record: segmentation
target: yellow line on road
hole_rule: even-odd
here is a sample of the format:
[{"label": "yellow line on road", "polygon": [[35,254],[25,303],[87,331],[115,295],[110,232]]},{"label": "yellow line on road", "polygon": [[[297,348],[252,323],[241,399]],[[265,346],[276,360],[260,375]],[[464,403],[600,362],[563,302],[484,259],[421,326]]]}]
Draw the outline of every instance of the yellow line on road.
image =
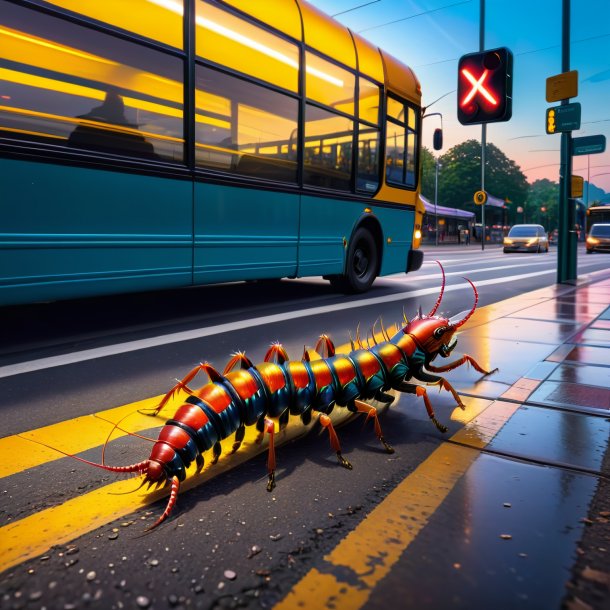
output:
[{"label": "yellow line on road", "polygon": [[405,550],[427,524],[434,513],[478,456],[481,449],[492,439],[520,405],[497,401],[451,439],[462,441],[469,438],[476,449],[449,443],[442,444],[410,475],[401,483],[345,538],[323,559],[322,565],[311,569],[281,602],[273,610],[303,610],[327,608],[339,608],[343,610],[359,610],[368,600],[375,586],[386,576]]},{"label": "yellow line on road", "polygon": [[[169,410],[162,413],[160,418],[139,414],[138,409],[151,409],[159,403],[161,396],[99,412],[95,415],[86,415],[0,439],[0,477],[6,477],[36,466],[62,458],[60,451],[71,454],[76,454],[103,444],[112,428],[112,423],[101,422],[99,418],[114,422],[122,421],[121,427],[131,432],[137,432],[162,425]],[[125,436],[126,432],[116,429],[113,434],[113,439]],[[60,450],[56,451],[31,441],[41,442]]]}]

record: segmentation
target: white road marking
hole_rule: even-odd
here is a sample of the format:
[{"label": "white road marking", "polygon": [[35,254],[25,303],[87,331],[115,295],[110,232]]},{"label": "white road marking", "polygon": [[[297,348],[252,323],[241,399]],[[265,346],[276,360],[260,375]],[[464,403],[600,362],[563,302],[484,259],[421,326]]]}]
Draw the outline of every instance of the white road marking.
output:
[{"label": "white road marking", "polygon": [[[438,294],[439,287],[434,287],[412,290],[394,294],[304,309],[242,320],[137,340],[55,356],[43,358],[7,365],[0,367],[0,378],[7,377],[90,360],[191,340],[263,325],[350,309],[360,308],[432,294]],[[521,280],[547,273],[557,273],[553,268],[524,274],[478,281],[476,285],[479,287]],[[460,290],[472,290],[467,282],[445,287],[445,292]]]}]

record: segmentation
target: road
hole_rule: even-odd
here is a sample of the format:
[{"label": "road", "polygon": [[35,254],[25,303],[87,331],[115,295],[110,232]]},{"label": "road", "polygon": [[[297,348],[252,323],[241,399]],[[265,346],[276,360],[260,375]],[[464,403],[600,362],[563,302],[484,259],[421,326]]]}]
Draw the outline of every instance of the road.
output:
[{"label": "road", "polygon": [[[420,398],[402,395],[381,419],[386,437],[397,451],[388,455],[374,436],[371,423],[353,422],[339,430],[344,455],[354,466],[352,471],[340,467],[325,435],[311,434],[278,448],[277,488],[268,494],[264,453],[256,455],[252,444],[208,469],[192,489],[183,489],[171,519],[152,532],[144,532],[164,510],[166,498],[133,491],[139,482],[93,468],[22,438],[31,437],[94,462],[101,461],[101,446],[116,422],[122,421],[106,451],[106,463],[127,465],[147,458],[150,442],[122,433],[123,428],[153,437],[159,429],[137,410],[151,406],[198,362],[206,360],[221,370],[233,352],[241,349],[255,362],[260,362],[270,342],[279,340],[295,360],[324,332],[345,349],[359,324],[362,337],[380,316],[386,325],[415,315],[420,304],[427,313],[437,299],[441,276],[434,259],[442,261],[448,280],[440,311],[449,316],[472,308],[473,292],[465,277],[477,285],[480,309],[556,282],[556,251],[538,255],[505,255],[494,245],[483,251],[474,246],[428,248],[425,265],[417,273],[380,278],[366,295],[347,297],[334,293],[323,279],[240,284],[6,308],[0,323],[0,395],[2,399],[2,531],[20,524],[18,544],[2,542],[0,589],[4,608],[269,607],[279,603],[319,557],[327,554],[409,475],[465,424],[449,393],[430,392],[438,419],[450,428],[445,436],[431,424]],[[487,367],[501,366],[493,383],[510,385],[511,355],[487,350],[470,354]],[[581,250],[578,269],[580,278],[608,270],[607,256],[585,256]],[[457,373],[459,392],[475,384],[481,375],[471,369]],[[480,398],[469,401],[476,409]]]}]

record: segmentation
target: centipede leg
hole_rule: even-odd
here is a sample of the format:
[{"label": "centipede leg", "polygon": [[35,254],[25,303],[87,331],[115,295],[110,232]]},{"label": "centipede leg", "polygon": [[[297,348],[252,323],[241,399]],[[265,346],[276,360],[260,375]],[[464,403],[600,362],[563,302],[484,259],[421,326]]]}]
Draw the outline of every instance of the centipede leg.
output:
[{"label": "centipede leg", "polygon": [[222,452],[222,448],[220,442],[216,442],[213,447],[212,452],[213,450],[213,455],[211,463],[211,465],[216,465]]},{"label": "centipede leg", "polygon": [[327,414],[319,413],[318,420],[322,426],[328,430],[331,446],[335,451],[340,465],[351,470],[353,467],[351,463],[342,456],[341,448],[339,440],[331,420]]},{"label": "centipede leg", "polygon": [[442,424],[436,419],[435,414],[425,388],[415,384],[403,383],[397,388],[402,392],[411,393],[423,398],[427,412],[431,420],[437,428],[437,429],[443,433],[447,432],[448,428]]},{"label": "centipede leg", "polygon": [[271,492],[276,487],[275,480],[276,458],[275,453],[274,442],[275,426],[272,420],[265,418],[264,423],[264,432],[269,433],[268,458],[267,462],[268,474],[267,491]]},{"label": "centipede leg", "polygon": [[235,453],[240,447],[243,441],[245,434],[245,426],[241,425],[237,430],[235,434],[235,438],[231,453]]},{"label": "centipede leg", "polygon": [[378,412],[375,407],[359,400],[355,400],[354,405],[357,412],[366,414],[366,418],[365,422],[372,418],[374,422],[375,434],[384,447],[387,453],[394,453],[394,449],[386,441],[383,435],[378,416]]}]

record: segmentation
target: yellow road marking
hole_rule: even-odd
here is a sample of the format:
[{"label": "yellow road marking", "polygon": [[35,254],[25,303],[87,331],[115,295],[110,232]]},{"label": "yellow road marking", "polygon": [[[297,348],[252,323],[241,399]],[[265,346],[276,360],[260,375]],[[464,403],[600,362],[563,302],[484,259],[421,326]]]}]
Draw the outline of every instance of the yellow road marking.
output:
[{"label": "yellow road marking", "polygon": [[[386,576],[405,550],[428,522],[430,518],[481,452],[477,449],[444,442],[410,475],[399,484],[366,518],[323,559],[323,566],[311,569],[273,610],[287,610],[315,608],[340,608],[344,610],[359,610],[368,600],[375,586]],[[478,427],[481,431],[479,435],[469,437],[483,447],[492,439],[520,405],[497,401],[465,427],[471,435]],[[460,441],[464,439],[462,430],[451,438]]]},{"label": "yellow road marking", "polygon": [[[0,477],[6,477],[22,471],[63,457],[62,453],[26,440],[30,439],[44,443],[70,454],[79,453],[103,444],[113,425],[103,423],[93,415],[86,415],[0,439]],[[162,412],[161,419],[138,413],[138,409],[149,409],[155,407],[162,397],[157,397],[99,412],[98,416],[116,423],[124,418],[121,426],[132,433],[162,425],[171,405]],[[113,434],[112,438],[124,437],[127,433],[116,429]]]}]

